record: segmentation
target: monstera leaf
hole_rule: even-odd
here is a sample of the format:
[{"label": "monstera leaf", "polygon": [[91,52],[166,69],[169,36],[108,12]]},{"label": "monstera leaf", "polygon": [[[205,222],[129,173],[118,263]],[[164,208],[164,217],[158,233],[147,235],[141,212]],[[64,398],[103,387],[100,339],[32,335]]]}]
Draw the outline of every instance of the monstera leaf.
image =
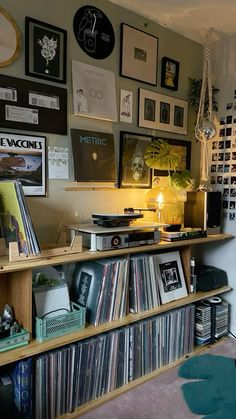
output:
[{"label": "monstera leaf", "polygon": [[172,186],[179,190],[184,189],[185,189],[191,184],[193,180],[189,171],[187,170],[180,172],[174,172],[171,176],[171,182]]},{"label": "monstera leaf", "polygon": [[166,170],[171,171],[176,170],[181,160],[181,158],[177,153],[173,151],[172,146],[164,140],[158,139],[152,142],[147,148],[144,154],[144,159],[147,166],[153,169]]}]

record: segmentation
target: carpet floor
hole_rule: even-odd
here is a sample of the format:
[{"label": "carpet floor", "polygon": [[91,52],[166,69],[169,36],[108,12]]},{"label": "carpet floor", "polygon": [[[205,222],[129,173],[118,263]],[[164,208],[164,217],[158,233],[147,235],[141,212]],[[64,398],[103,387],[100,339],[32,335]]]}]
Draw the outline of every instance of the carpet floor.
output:
[{"label": "carpet floor", "polygon": [[[188,381],[177,376],[179,366],[171,369],[151,380],[134,388],[127,392],[82,415],[77,417],[81,419],[198,419],[203,417],[190,412],[182,396],[181,389],[181,385]],[[229,338],[216,346],[208,349],[205,353],[216,354],[236,358],[236,339]]]}]

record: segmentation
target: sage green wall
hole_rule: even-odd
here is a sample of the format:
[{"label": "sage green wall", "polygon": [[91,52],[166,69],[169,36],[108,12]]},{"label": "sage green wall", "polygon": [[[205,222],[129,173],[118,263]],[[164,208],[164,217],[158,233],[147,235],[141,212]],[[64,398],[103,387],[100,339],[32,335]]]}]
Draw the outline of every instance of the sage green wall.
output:
[{"label": "sage green wall", "polygon": [[[199,168],[199,145],[194,142],[193,127],[194,116],[190,113],[188,131],[188,136],[183,136],[144,129],[137,127],[138,87],[153,90],[187,100],[187,94],[189,86],[189,77],[200,78],[202,73],[202,45],[175,33],[145,18],[111,3],[105,0],[93,0],[92,4],[103,10],[112,22],[115,32],[115,48],[109,57],[103,60],[95,60],[86,55],[80,48],[76,41],[73,31],[73,18],[77,10],[86,3],[81,1],[71,0],[43,0],[39,1],[31,0],[1,0],[1,6],[7,10],[16,21],[22,33],[23,46],[20,56],[14,64],[1,69],[1,73],[17,77],[43,82],[39,79],[25,76],[24,63],[24,27],[25,15],[68,30],[67,85],[59,85],[68,89],[68,136],[63,136],[45,133],[48,145],[69,146],[70,181],[53,180],[47,181],[47,197],[31,197],[27,199],[34,223],[39,234],[40,241],[53,241],[59,224],[63,222],[63,224],[90,221],[92,212],[114,212],[123,211],[123,207],[130,206],[139,207],[144,205],[144,197],[146,190],[85,191],[65,191],[65,187],[70,186],[73,179],[73,167],[71,149],[70,128],[89,129],[99,131],[113,132],[115,137],[116,152],[118,160],[119,134],[121,130],[158,135],[169,138],[192,140],[192,165],[191,169],[194,176],[198,178]],[[119,111],[119,98],[120,88],[132,90],[134,98],[133,109],[133,124],[108,122],[95,120],[72,115],[72,98],[71,63],[72,59],[113,71],[116,77],[117,99],[117,105]],[[124,78],[119,76],[120,26],[121,22],[128,24],[153,35],[159,38],[158,71],[158,82],[156,87]],[[162,56],[168,56],[180,62],[180,69],[179,88],[177,92],[172,92],[160,87],[160,68]]]}]

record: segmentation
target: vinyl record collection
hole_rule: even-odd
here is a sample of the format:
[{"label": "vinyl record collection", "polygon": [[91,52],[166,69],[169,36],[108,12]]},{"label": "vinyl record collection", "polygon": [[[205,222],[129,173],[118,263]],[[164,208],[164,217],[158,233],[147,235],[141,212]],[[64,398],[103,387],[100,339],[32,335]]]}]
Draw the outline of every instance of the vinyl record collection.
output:
[{"label": "vinyl record collection", "polygon": [[90,338],[37,357],[36,364],[35,386],[37,389],[35,403],[35,419],[52,419],[65,413],[70,412],[79,406],[84,404],[124,385],[133,380],[165,365],[169,364],[193,351],[194,341],[194,305],[189,305],[179,309],[138,322],[130,326],[125,327]]},{"label": "vinyl record collection", "polygon": [[229,323],[229,309],[230,307],[228,303],[224,301],[219,297],[214,297],[203,300],[199,303],[196,304],[195,319],[195,343],[198,345],[203,345],[207,344],[212,343],[221,337],[228,333]]}]

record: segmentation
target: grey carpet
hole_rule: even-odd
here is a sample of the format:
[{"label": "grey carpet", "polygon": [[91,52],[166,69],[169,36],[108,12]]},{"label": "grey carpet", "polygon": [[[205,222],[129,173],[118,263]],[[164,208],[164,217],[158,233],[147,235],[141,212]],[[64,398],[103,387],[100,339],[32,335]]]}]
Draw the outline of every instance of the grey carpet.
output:
[{"label": "grey carpet", "polygon": [[[105,403],[101,406],[79,417],[83,419],[198,419],[202,417],[190,412],[182,397],[181,390],[181,386],[186,380],[178,377],[178,367],[175,367],[147,382],[138,386],[116,398]],[[231,338],[214,347],[206,351],[212,354],[217,354],[236,358],[236,339]]]}]

